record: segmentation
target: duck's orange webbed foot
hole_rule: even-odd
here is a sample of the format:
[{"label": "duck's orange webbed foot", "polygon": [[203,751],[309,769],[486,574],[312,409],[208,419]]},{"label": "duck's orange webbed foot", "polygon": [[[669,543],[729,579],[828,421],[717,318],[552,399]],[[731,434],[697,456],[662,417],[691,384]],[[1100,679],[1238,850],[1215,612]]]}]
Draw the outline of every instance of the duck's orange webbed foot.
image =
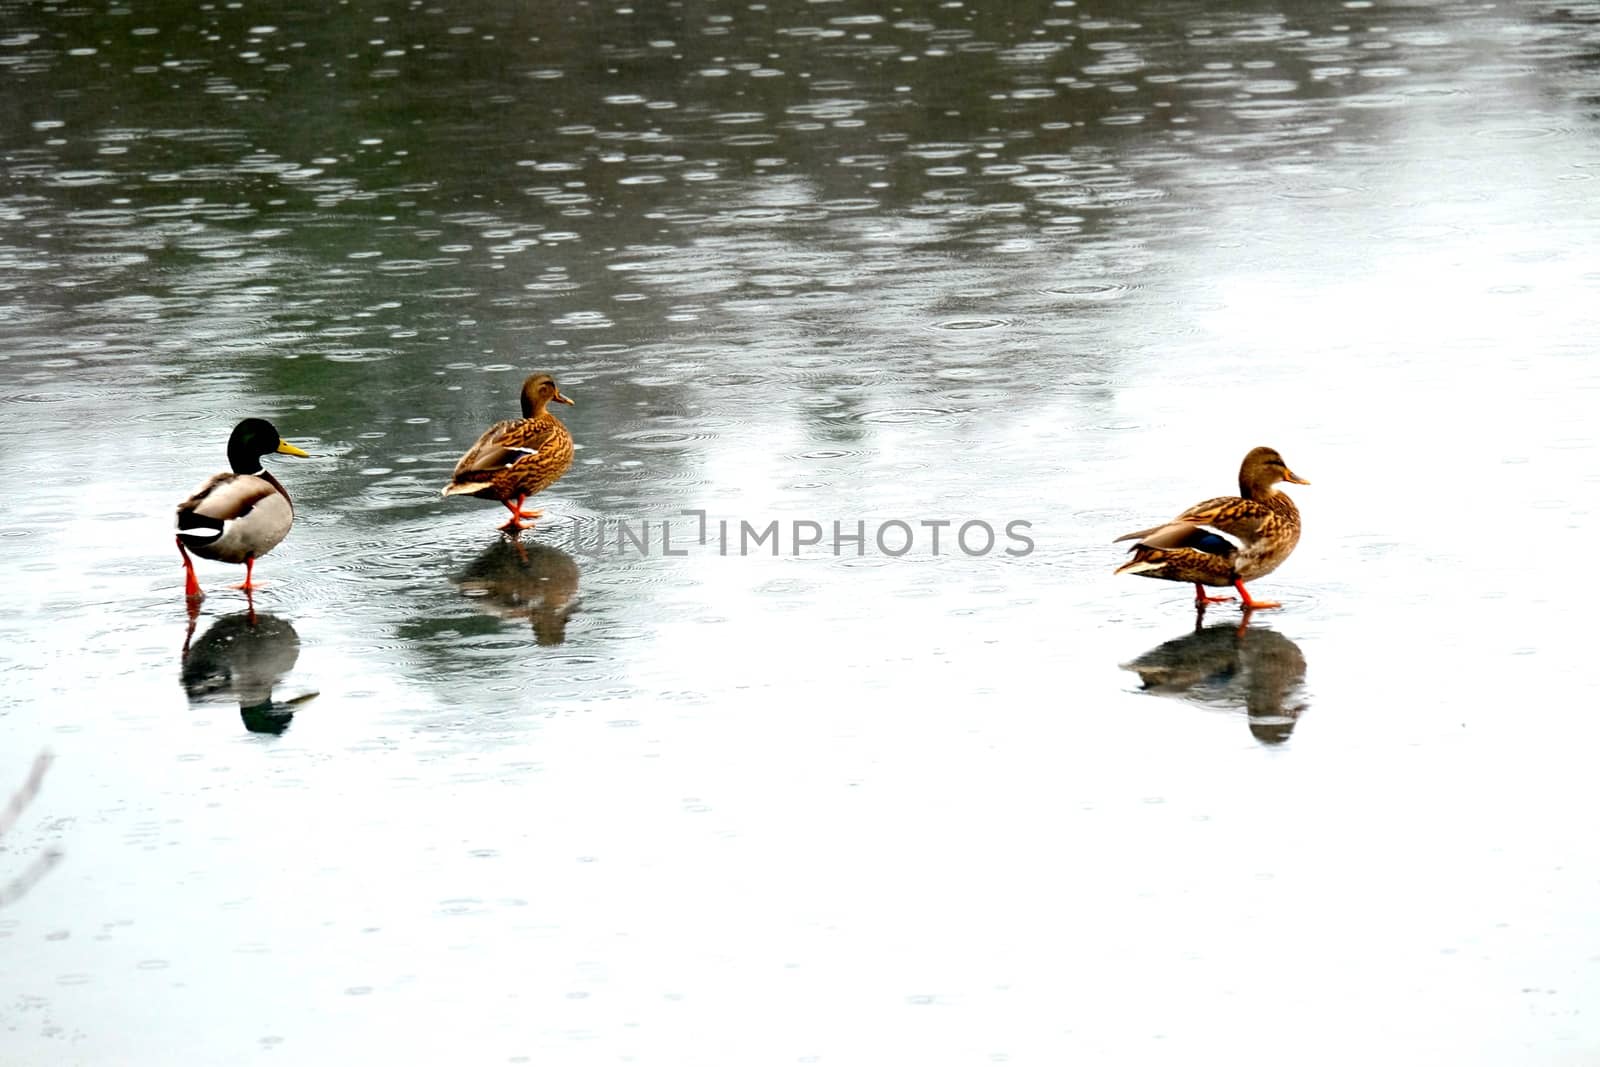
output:
[{"label": "duck's orange webbed foot", "polygon": [[542,510],[524,510],[522,505],[527,496],[524,494],[517,497],[515,503],[510,500],[502,500],[503,505],[512,513],[510,519],[498,529],[509,534],[518,533],[529,527],[523,525],[523,520],[534,520],[542,516]]},{"label": "duck's orange webbed foot", "polygon": [[232,588],[243,591],[248,595],[260,587],[259,585],[253,582],[253,570],[254,556],[246,557],[246,574],[245,581],[232,587]]},{"label": "duck's orange webbed foot", "polygon": [[501,532],[514,536],[527,528],[522,523],[523,514],[520,509],[520,502],[522,498],[518,498],[518,502],[514,504],[511,500],[502,501],[503,505],[507,508],[511,515],[508,521],[497,528]]},{"label": "duck's orange webbed foot", "polygon": [[1240,595],[1243,609],[1246,613],[1256,610],[1281,608],[1281,602],[1258,600],[1252,599],[1242,582],[1235,580],[1234,585]]},{"label": "duck's orange webbed foot", "polygon": [[1207,604],[1227,602],[1235,599],[1231,596],[1211,596],[1206,594],[1202,585],[1196,583],[1195,588],[1196,592],[1195,603],[1197,607],[1202,607]]}]

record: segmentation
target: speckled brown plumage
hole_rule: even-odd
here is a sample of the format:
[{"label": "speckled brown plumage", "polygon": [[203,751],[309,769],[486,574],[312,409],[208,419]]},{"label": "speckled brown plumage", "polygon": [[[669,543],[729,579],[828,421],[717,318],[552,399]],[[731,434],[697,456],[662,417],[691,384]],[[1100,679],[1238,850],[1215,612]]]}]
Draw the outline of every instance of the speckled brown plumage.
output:
[{"label": "speckled brown plumage", "polygon": [[1292,473],[1275,450],[1260,446],[1246,455],[1239,473],[1240,496],[1211,498],[1190,508],[1166,524],[1124,535],[1116,541],[1136,540],[1132,558],[1115,571],[1195,584],[1197,605],[1232,598],[1206,596],[1204,586],[1234,586],[1247,610],[1280,605],[1252,599],[1242,583],[1268,575],[1288,557],[1298,542],[1301,526],[1299,512],[1292,500],[1275,486],[1281,482],[1310,484]]},{"label": "speckled brown plumage", "polygon": [[443,488],[443,495],[475,495],[500,501],[513,514],[502,529],[512,533],[525,528],[521,520],[538,518],[543,512],[522,510],[524,500],[550,486],[570,468],[574,454],[573,439],[564,424],[546,409],[550,402],[572,405],[573,401],[562,394],[549,374],[529,376],[521,391],[522,418],[500,421],[489,428],[457,463],[451,482]]}]

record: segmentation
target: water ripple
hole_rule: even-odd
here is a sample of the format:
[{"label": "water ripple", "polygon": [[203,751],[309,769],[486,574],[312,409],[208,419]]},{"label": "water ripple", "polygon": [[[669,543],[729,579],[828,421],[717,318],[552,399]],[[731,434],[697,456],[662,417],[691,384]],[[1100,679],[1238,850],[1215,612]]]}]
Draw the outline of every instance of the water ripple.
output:
[{"label": "water ripple", "polygon": [[652,451],[684,451],[701,442],[716,439],[717,435],[711,432],[701,431],[640,430],[613,434],[611,440],[631,448]]},{"label": "water ripple", "polygon": [[1097,302],[1118,300],[1133,292],[1135,287],[1129,284],[1103,281],[1084,281],[1063,284],[1059,283],[1046,288],[1042,291],[1048,294],[1073,300]]},{"label": "water ripple", "polygon": [[973,331],[993,329],[1010,325],[1009,320],[994,318],[975,318],[973,319],[959,319],[945,320],[934,324],[935,329],[955,331]]},{"label": "water ripple", "polygon": [[946,420],[953,415],[951,411],[933,408],[893,408],[861,412],[854,414],[854,418],[859,421],[873,423],[896,424],[932,423]]}]

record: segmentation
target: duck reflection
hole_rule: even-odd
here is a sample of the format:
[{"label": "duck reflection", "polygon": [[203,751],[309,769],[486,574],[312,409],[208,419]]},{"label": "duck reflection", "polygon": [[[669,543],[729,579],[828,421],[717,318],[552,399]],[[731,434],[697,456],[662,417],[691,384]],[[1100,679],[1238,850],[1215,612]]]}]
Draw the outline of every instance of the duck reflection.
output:
[{"label": "duck reflection", "polygon": [[1250,732],[1263,745],[1286,742],[1307,705],[1302,692],[1307,663],[1295,642],[1271,629],[1248,627],[1248,615],[1243,623],[1223,623],[1203,627],[1203,612],[1197,614],[1194,633],[1162,643],[1122,667],[1139,674],[1144,690],[1182,697],[1203,705],[1233,708],[1243,706],[1247,712]]},{"label": "duck reflection", "polygon": [[555,645],[564,642],[567,623],[577,603],[580,571],[577,563],[570,554],[546,544],[501,538],[467,566],[454,580],[456,585],[486,613],[508,619],[529,619],[538,645]]},{"label": "duck reflection", "polygon": [[180,680],[191,701],[199,701],[216,694],[231,694],[238,699],[242,721],[247,729],[255,733],[283,734],[299,706],[317,695],[313,692],[285,701],[273,700],[272,688],[295,667],[300,649],[298,634],[287,620],[252,610],[219,617],[196,641],[185,643]]}]

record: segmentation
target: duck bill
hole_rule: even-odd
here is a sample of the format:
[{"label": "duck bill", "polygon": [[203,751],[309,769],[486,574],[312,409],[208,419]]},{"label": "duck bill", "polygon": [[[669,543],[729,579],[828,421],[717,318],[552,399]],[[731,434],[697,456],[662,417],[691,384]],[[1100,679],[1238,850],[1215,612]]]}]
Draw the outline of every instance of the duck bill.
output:
[{"label": "duck bill", "polygon": [[558,390],[553,398],[553,401],[562,404],[575,406],[575,401],[565,395]]},{"label": "duck bill", "polygon": [[309,458],[309,454],[297,447],[285,441],[280,439],[277,448],[274,450],[278,453],[305,458]]},{"label": "duck bill", "polygon": [[1284,481],[1300,485],[1311,485],[1309,481],[1298,476],[1291,471],[1285,471]]}]

